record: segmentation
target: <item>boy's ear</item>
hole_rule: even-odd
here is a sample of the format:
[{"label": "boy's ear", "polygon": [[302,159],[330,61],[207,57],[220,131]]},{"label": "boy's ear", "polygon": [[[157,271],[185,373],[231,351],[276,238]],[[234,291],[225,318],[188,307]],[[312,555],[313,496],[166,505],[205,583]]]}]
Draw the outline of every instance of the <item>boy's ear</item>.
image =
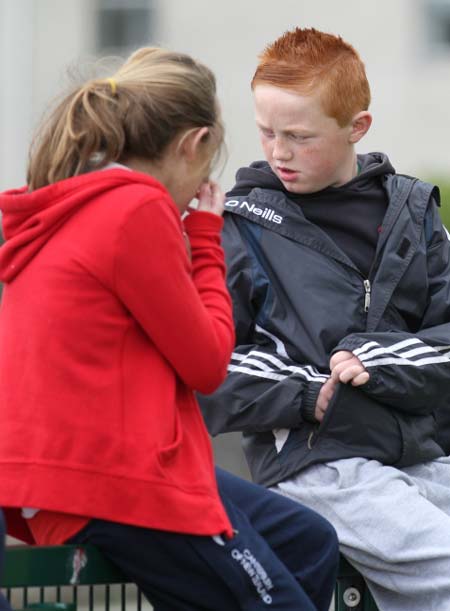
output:
[{"label": "boy's ear", "polygon": [[372,121],[372,115],[367,111],[361,111],[354,116],[352,120],[350,133],[349,138],[349,142],[353,144],[358,142],[368,131],[371,125]]},{"label": "boy's ear", "polygon": [[208,138],[209,132],[209,128],[205,126],[206,127],[198,127],[187,130],[181,137],[177,146],[177,151],[186,157],[189,161],[195,159],[203,142],[205,142]]}]

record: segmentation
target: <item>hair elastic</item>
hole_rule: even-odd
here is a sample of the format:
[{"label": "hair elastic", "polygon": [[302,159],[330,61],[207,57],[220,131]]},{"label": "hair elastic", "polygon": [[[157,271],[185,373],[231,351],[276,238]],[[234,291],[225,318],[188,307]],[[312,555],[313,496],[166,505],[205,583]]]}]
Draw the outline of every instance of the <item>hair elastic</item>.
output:
[{"label": "hair elastic", "polygon": [[112,77],[110,77],[105,80],[110,84],[112,94],[113,96],[116,95],[117,91],[117,84],[116,80]]}]

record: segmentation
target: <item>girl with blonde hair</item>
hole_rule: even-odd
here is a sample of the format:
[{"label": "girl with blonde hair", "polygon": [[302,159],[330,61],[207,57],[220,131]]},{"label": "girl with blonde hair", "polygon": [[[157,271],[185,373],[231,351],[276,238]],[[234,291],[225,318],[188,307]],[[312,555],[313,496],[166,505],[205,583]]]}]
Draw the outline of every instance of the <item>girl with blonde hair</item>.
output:
[{"label": "girl with blonde hair", "polygon": [[[188,56],[157,48],[143,48],[134,53],[111,78],[88,81],[61,101],[41,129],[31,151],[26,187],[0,194],[5,243],[0,250],[0,279],[5,283],[0,318],[0,503],[5,509],[10,533],[37,544],[94,543],[143,591],[158,611],[181,609],[262,609],[313,609],[314,591],[324,585],[332,592],[337,553],[335,533],[326,521],[291,502],[214,468],[210,442],[194,392],[211,393],[225,377],[234,339],[231,303],[224,283],[225,269],[220,240],[224,195],[209,177],[213,160],[222,145],[223,131],[212,71]],[[198,209],[187,208],[194,197],[198,197]]]}]

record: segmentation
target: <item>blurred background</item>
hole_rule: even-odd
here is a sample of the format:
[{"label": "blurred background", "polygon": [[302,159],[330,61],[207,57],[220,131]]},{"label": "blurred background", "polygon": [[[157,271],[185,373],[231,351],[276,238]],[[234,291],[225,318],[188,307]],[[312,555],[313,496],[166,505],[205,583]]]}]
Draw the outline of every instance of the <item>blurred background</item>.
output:
[{"label": "blurred background", "polygon": [[[312,27],[337,34],[356,47],[365,63],[372,92],[373,126],[358,147],[359,152],[380,151],[387,153],[397,171],[437,182],[442,192],[442,217],[450,228],[450,0],[378,0],[374,2],[355,0],[228,0],[224,2],[203,0],[0,0],[0,190],[24,184],[28,145],[35,126],[55,95],[68,86],[68,69],[80,68],[88,72],[98,57],[124,56],[141,45],[156,44],[189,53],[208,64],[215,71],[227,132],[228,159],[219,179],[224,189],[231,188],[236,168],[262,157],[254,124],[250,84],[259,54],[267,43],[295,26]],[[237,435],[226,435],[214,440],[217,462],[242,476],[248,476]]]}]

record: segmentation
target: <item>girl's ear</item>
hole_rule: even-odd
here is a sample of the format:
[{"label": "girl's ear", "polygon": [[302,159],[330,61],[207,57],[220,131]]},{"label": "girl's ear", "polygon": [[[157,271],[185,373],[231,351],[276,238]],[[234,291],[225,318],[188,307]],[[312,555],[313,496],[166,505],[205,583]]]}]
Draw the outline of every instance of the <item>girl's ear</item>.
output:
[{"label": "girl's ear", "polygon": [[177,146],[177,151],[186,157],[190,161],[196,158],[200,150],[202,145],[208,138],[210,131],[208,127],[198,127],[187,130],[181,137]]},{"label": "girl's ear", "polygon": [[372,115],[367,111],[361,111],[354,116],[352,120],[351,126],[351,130],[349,138],[349,142],[353,144],[357,143],[368,131],[371,125],[372,121]]}]

